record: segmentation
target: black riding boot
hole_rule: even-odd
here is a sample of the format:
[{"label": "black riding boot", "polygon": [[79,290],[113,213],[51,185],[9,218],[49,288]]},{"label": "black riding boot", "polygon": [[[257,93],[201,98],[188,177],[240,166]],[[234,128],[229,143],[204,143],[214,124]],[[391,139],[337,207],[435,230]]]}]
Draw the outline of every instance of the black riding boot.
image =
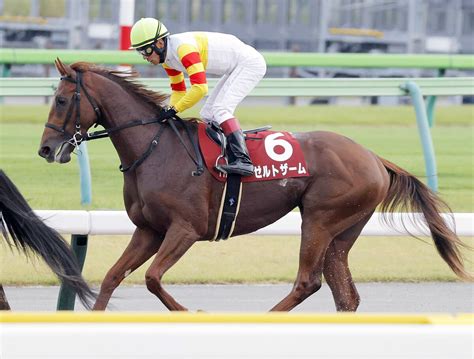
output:
[{"label": "black riding boot", "polygon": [[233,132],[227,136],[227,148],[230,152],[229,159],[230,163],[226,165],[222,165],[220,166],[226,173],[231,174],[236,174],[244,176],[250,176],[254,174],[254,168],[249,156],[248,150],[246,146],[245,139],[242,130],[238,130]]}]

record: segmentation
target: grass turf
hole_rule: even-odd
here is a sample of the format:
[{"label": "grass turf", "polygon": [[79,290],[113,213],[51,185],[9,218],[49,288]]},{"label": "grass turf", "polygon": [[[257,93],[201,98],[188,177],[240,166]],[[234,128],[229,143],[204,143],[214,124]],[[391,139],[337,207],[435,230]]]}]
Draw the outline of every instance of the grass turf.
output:
[{"label": "grass turf", "polygon": [[[165,283],[267,283],[292,282],[296,276],[300,239],[295,236],[256,236],[248,235],[216,243],[204,242],[196,243],[189,251],[164,277]],[[350,252],[350,267],[357,282],[388,281],[414,282],[425,281],[453,281],[457,279],[437,253],[431,241],[423,242],[414,238],[402,237],[360,237]],[[58,283],[51,271],[42,263],[34,259],[29,261],[23,256],[11,251],[2,251],[0,258],[2,265],[0,272],[0,283],[11,285],[26,285],[36,284],[49,285]],[[129,240],[128,236],[92,236],[89,241],[88,252],[84,268],[85,277],[90,283],[99,284],[108,270],[120,256]],[[126,279],[124,284],[143,284],[146,270],[150,264],[150,260]],[[472,253],[465,252],[470,261],[466,264],[470,271],[474,270]],[[474,244],[473,238],[463,238],[470,245]]]}]

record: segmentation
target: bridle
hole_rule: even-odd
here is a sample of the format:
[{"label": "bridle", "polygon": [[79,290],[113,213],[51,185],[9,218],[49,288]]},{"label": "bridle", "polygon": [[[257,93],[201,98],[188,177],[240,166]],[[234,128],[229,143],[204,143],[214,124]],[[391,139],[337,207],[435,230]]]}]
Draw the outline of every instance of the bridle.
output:
[{"label": "bridle", "polygon": [[[81,132],[80,113],[81,89],[83,90],[96,115],[96,124],[98,124],[102,117],[102,114],[96,102],[83,85],[82,80],[82,72],[76,72],[76,80],[69,76],[63,76],[59,79],[75,83],[76,88],[71,100],[65,120],[61,128],[53,124],[47,123],[46,122],[45,127],[55,130],[63,134],[66,138],[70,137],[66,142],[76,147],[77,147],[84,141],[90,140],[89,135],[83,136]],[[75,130],[74,134],[69,133],[66,128],[72,116],[73,109],[76,108],[75,125]]]},{"label": "bridle", "polygon": [[[197,167],[196,171],[191,172],[193,176],[200,176],[204,171],[202,156],[198,147],[190,132],[188,127],[184,125],[184,120],[175,114],[174,119],[181,123],[186,131],[193,148],[196,158],[193,157],[184,142],[172,119],[164,118],[161,113],[157,118],[146,120],[134,120],[122,125],[89,133],[82,135],[81,131],[80,112],[81,90],[82,89],[94,111],[96,115],[95,127],[97,126],[103,118],[101,110],[94,99],[88,92],[82,81],[82,72],[76,71],[76,80],[69,76],[61,76],[60,80],[68,81],[75,84],[76,88],[71,100],[65,120],[61,127],[49,123],[45,123],[45,127],[50,128],[61,133],[68,139],[64,142],[70,144],[76,148],[83,142],[108,137],[113,133],[127,128],[154,123],[168,123],[186,150],[188,154]],[[119,166],[120,171],[124,172],[135,169],[144,162],[153,151],[158,144],[159,139],[164,131],[165,126],[160,126],[160,128],[152,140],[147,149],[140,158],[136,160],[130,165],[125,167]],[[74,108],[76,108],[75,125],[75,132],[72,134],[66,130],[67,125],[70,120]]]}]

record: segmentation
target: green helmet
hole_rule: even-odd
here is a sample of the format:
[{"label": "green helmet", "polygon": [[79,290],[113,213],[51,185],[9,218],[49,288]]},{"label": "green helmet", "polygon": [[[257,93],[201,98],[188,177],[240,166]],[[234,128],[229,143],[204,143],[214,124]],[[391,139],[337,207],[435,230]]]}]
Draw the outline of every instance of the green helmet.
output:
[{"label": "green helmet", "polygon": [[131,30],[130,38],[131,46],[129,49],[134,49],[139,48],[152,43],[159,39],[160,39],[169,35],[167,28],[158,20],[153,18],[142,18],[134,24]]}]

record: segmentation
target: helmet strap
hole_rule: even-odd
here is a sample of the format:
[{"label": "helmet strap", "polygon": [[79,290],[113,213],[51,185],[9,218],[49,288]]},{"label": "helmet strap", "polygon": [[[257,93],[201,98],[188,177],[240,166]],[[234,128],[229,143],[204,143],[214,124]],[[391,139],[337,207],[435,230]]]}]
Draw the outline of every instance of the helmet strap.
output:
[{"label": "helmet strap", "polygon": [[164,45],[163,48],[159,48],[155,45],[156,41],[152,44],[152,47],[154,51],[159,57],[160,60],[159,63],[164,63],[166,57],[167,51],[167,37],[165,37],[161,39],[164,41]]}]

